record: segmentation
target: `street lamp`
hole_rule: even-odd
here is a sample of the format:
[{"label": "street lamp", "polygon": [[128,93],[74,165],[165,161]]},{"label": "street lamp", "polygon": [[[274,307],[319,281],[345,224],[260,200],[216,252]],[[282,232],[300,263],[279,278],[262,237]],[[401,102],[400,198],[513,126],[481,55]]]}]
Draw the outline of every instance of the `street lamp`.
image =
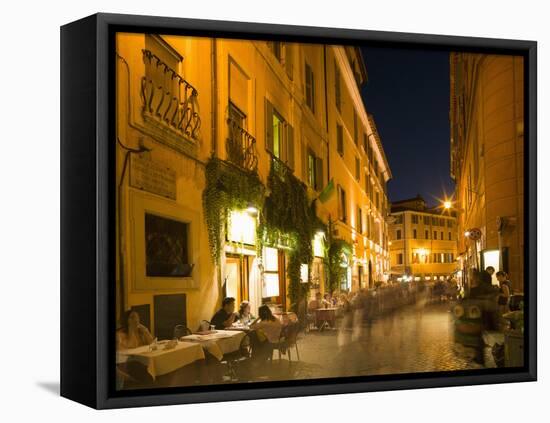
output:
[{"label": "street lamp", "polygon": [[449,210],[452,208],[452,202],[448,200],[444,201],[443,205],[444,209]]}]

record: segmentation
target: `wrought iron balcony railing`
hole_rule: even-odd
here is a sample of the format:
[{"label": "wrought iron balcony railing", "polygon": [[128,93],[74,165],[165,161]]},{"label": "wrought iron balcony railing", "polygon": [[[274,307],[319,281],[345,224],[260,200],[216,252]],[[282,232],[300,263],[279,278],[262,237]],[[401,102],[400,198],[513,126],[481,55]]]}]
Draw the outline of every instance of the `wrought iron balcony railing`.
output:
[{"label": "wrought iron balcony railing", "polygon": [[227,160],[232,163],[244,169],[251,171],[257,171],[258,159],[256,149],[256,139],[245,130],[235,121],[231,119],[228,119],[228,123],[229,135],[226,141],[226,146]]},{"label": "wrought iron balcony railing", "polygon": [[198,139],[201,120],[197,109],[198,91],[150,50],[142,50],[146,71],[141,80],[141,88],[142,110],[144,117],[152,120],[167,129],[194,141]]}]

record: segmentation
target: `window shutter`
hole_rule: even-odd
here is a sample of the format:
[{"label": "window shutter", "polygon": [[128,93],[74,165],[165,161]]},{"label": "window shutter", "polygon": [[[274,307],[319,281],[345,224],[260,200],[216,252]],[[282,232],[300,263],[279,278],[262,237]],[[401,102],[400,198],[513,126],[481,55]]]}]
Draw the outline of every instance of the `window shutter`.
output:
[{"label": "window shutter", "polygon": [[315,165],[316,163],[316,190],[321,191],[324,187],[323,165],[323,159],[321,158],[316,158]]},{"label": "window shutter", "polygon": [[302,178],[304,181],[308,181],[309,176],[308,171],[308,153],[307,142],[305,138],[302,138],[301,149],[302,174]]},{"label": "window shutter", "polygon": [[293,79],[293,50],[290,44],[285,43],[284,60],[285,69],[288,76],[292,81]]},{"label": "window shutter", "polygon": [[287,162],[288,166],[292,169],[294,169],[294,137],[293,128],[290,124],[286,123],[287,129],[287,137],[286,141],[287,147],[287,154],[286,152]]},{"label": "window shutter", "polygon": [[343,215],[342,204],[342,189],[339,184],[337,187],[338,211],[338,216],[339,220],[342,220]]},{"label": "window shutter", "polygon": [[273,141],[273,107],[271,103],[266,99],[265,100],[265,148],[273,154],[274,148]]}]

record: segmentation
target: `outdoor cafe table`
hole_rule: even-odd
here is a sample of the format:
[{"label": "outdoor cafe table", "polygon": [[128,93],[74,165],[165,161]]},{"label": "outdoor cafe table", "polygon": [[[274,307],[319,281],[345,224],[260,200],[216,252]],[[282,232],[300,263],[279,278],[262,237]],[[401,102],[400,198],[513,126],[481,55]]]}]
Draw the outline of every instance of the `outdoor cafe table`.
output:
[{"label": "outdoor cafe table", "polygon": [[217,330],[212,333],[206,334],[194,334],[185,336],[180,338],[181,341],[190,342],[194,342],[203,347],[207,351],[219,360],[222,361],[223,355],[237,351],[240,347],[241,340],[245,337],[246,333],[244,331],[228,330]]},{"label": "outdoor cafe table", "polygon": [[316,316],[316,322],[322,322],[318,330],[323,330],[327,326],[334,327],[336,318],[336,313],[338,308],[333,307],[329,308],[320,308],[315,310]]},{"label": "outdoor cafe table", "polygon": [[174,348],[169,349],[165,349],[166,343],[159,342],[155,351],[150,351],[150,345],[119,351],[117,354],[117,363],[125,362],[129,360],[138,361],[147,367],[148,373],[155,379],[160,376],[173,372],[197,361],[205,359],[205,355],[201,346],[195,343],[187,342],[178,342]]}]

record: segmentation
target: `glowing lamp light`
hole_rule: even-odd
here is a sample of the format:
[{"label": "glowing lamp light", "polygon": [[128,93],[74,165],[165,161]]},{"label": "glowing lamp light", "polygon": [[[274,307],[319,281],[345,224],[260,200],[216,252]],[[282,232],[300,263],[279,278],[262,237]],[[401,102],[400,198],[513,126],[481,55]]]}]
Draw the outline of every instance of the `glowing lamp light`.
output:
[{"label": "glowing lamp light", "polygon": [[465,231],[464,234],[465,237],[469,237],[470,235],[470,231]]},{"label": "glowing lamp light", "polygon": [[418,250],[418,254],[422,256],[426,256],[428,253],[426,249],[422,248]]},{"label": "glowing lamp light", "polygon": [[255,244],[256,218],[250,213],[242,211],[234,210],[230,212],[228,230],[228,239],[235,242],[253,245]]},{"label": "glowing lamp light", "polygon": [[443,202],[444,209],[448,210],[452,208],[452,202],[448,200],[447,200]]},{"label": "glowing lamp light", "polygon": [[255,207],[251,205],[249,205],[246,209],[247,213],[251,214],[252,215],[257,215],[258,213],[258,209]]}]

